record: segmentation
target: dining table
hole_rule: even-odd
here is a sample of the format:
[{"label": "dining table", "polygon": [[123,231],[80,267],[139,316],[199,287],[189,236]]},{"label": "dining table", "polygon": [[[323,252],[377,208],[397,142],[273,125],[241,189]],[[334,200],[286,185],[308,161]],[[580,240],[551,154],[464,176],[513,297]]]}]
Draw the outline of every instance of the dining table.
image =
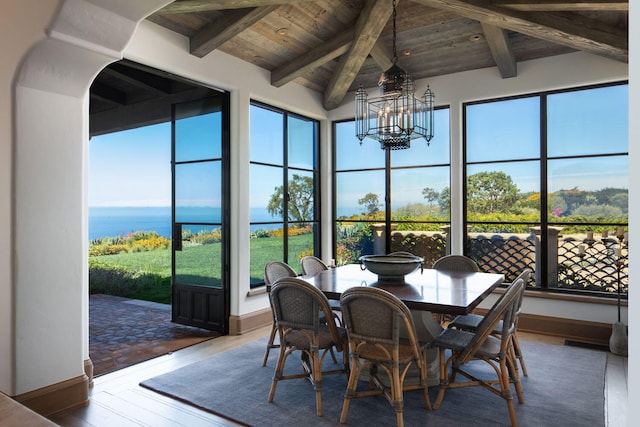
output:
[{"label": "dining table", "polygon": [[[441,333],[444,327],[440,320],[445,314],[452,315],[467,314],[471,312],[495,289],[504,282],[504,275],[500,274],[479,272],[449,271],[419,268],[397,280],[379,280],[378,275],[373,273],[360,264],[349,264],[321,271],[313,275],[304,275],[299,277],[321,290],[331,300],[339,300],[342,293],[351,287],[364,286],[381,288],[391,293],[404,302],[411,312],[416,333],[420,342],[430,342]],[[429,348],[427,355],[429,385],[436,385],[439,380],[439,367],[438,350]],[[410,373],[408,377],[416,377],[416,373]]]},{"label": "dining table", "polygon": [[411,309],[451,315],[466,314],[470,313],[496,288],[504,282],[504,275],[500,274],[479,272],[449,271],[419,268],[399,280],[378,280],[378,276],[365,268],[360,264],[350,264],[331,268],[309,276],[300,276],[304,280],[318,288],[330,299],[339,300],[342,293],[351,287],[360,286],[376,287],[386,290],[399,298]]}]

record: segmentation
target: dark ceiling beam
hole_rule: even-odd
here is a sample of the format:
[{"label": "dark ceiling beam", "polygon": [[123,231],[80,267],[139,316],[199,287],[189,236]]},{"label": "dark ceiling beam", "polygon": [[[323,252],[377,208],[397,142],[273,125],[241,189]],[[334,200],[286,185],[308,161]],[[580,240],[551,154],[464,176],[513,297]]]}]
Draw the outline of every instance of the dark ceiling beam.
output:
[{"label": "dark ceiling beam", "polygon": [[351,45],[354,38],[355,29],[351,28],[342,33],[337,37],[332,40],[322,43],[317,47],[278,68],[274,69],[271,73],[271,84],[276,87],[280,87],[296,78],[301,76],[346,53]]},{"label": "dark ceiling beam", "polygon": [[362,65],[371,51],[392,13],[392,4],[387,0],[366,1],[355,26],[355,38],[347,54],[342,55],[336,69],[329,82],[324,95],[324,108],[330,110],[339,106],[352,83],[355,79]]},{"label": "dark ceiling beam", "polygon": [[145,90],[150,91],[158,95],[165,95],[171,93],[172,88],[170,80],[159,76],[150,75],[150,74],[143,71],[124,66],[120,64],[113,64],[113,65],[104,69],[104,73],[115,77]]},{"label": "dark ceiling beam", "polygon": [[500,27],[536,38],[553,42],[575,49],[602,56],[622,62],[628,63],[628,37],[626,32],[612,26],[607,26],[602,23],[577,14],[561,14],[530,12],[523,12],[492,5],[480,0],[412,0],[417,3],[453,12],[480,22]]},{"label": "dark ceiling beam", "polygon": [[511,48],[506,30],[489,24],[482,23],[483,32],[497,66],[500,72],[502,78],[517,77],[517,64],[514,53]]},{"label": "dark ceiling beam", "polygon": [[127,97],[126,93],[100,83],[94,82],[91,86],[90,92],[91,98],[92,98],[113,104],[119,106],[123,106],[127,104]]},{"label": "dark ceiling beam", "polygon": [[536,2],[529,0],[496,0],[491,2],[492,5],[505,7],[522,11],[613,11],[628,11],[629,7],[628,1],[613,0],[605,1],[598,0],[564,1],[560,0],[552,1],[542,1]]},{"label": "dark ceiling beam", "polygon": [[388,70],[393,64],[393,55],[391,51],[381,40],[377,40],[370,53],[370,55],[373,59],[379,66],[382,71]]},{"label": "dark ceiling beam", "polygon": [[201,58],[205,56],[216,49],[221,45],[262,19],[267,15],[277,9],[280,5],[273,5],[256,8],[233,10],[226,12],[224,16],[205,27],[194,35],[190,40],[190,53]]},{"label": "dark ceiling beam", "polygon": [[315,0],[188,0],[184,1],[175,1],[161,9],[156,13],[163,14],[190,13],[232,9],[239,9],[277,5],[292,4],[311,1]]},{"label": "dark ceiling beam", "polygon": [[[201,99],[206,96],[211,95],[212,90],[202,87],[195,88],[175,93],[161,97],[156,97],[140,102],[128,105],[121,106],[98,112],[90,113],[90,136],[94,136],[109,133],[160,123],[163,123],[171,120],[171,107],[173,104]],[[91,88],[91,97],[94,97],[94,84]]]}]

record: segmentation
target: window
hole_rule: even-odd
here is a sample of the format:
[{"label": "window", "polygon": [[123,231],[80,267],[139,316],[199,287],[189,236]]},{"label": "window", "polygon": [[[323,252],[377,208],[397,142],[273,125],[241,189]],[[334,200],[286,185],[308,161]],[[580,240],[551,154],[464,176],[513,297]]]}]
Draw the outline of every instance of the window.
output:
[{"label": "window", "polygon": [[251,287],[264,284],[263,274],[265,263],[274,260],[280,260],[288,263],[300,274],[300,257],[319,253],[319,189],[318,185],[319,169],[318,159],[319,125],[317,121],[253,102],[250,111],[250,149],[250,220],[251,234],[250,249]]},{"label": "window", "polygon": [[569,290],[602,294],[618,290],[617,268],[621,268],[621,290],[626,291],[627,278],[626,273],[627,244],[625,234],[628,224],[628,137],[627,133],[628,87],[626,82],[465,104],[464,108],[466,177],[465,220],[467,227],[467,254],[478,262],[483,270],[504,273],[510,281],[526,266],[535,272],[535,287],[558,290]]},{"label": "window", "polygon": [[338,265],[357,262],[360,255],[401,251],[408,251],[424,258],[428,265],[447,252],[446,235],[450,221],[450,198],[449,109],[443,108],[435,111],[435,123],[436,135],[429,145],[422,139],[413,140],[408,150],[383,151],[377,142],[365,139],[361,145],[356,137],[354,121],[334,122],[334,192],[335,198],[334,225],[335,258]]}]

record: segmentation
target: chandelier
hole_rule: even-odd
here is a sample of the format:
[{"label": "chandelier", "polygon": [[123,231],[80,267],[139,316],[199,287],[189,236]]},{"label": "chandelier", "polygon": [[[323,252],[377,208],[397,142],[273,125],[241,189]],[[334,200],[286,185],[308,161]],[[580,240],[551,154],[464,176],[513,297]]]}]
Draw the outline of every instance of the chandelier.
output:
[{"label": "chandelier", "polygon": [[381,90],[381,96],[369,99],[366,91],[361,85],[356,92],[356,112],[355,116],[356,134],[361,144],[366,136],[380,142],[380,148],[394,150],[405,149],[409,148],[411,139],[425,138],[428,144],[433,137],[434,111],[435,97],[429,86],[420,100],[414,97],[415,88],[413,78],[397,65],[396,42],[396,0],[393,4],[393,65],[381,75],[378,85]]}]

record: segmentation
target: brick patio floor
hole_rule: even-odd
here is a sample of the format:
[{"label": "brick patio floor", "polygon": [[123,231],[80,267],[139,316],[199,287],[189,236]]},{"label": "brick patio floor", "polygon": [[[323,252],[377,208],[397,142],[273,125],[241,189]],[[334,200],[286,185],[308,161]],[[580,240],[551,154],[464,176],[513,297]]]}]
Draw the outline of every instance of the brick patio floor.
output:
[{"label": "brick patio floor", "polygon": [[220,336],[217,332],[171,323],[171,306],[167,305],[106,295],[96,294],[89,297],[89,355],[93,364],[94,376],[112,372],[143,361]]}]

